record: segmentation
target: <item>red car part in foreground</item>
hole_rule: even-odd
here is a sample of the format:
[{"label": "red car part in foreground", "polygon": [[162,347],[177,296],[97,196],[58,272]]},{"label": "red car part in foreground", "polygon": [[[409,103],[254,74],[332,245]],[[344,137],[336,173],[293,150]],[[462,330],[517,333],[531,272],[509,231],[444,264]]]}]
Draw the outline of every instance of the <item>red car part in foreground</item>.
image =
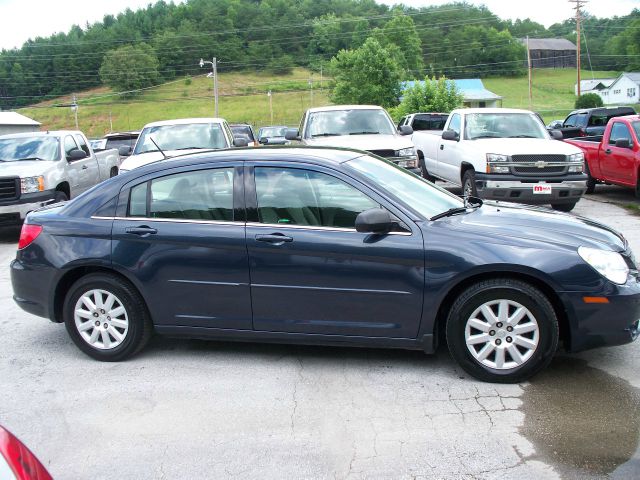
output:
[{"label": "red car part in foreground", "polygon": [[7,430],[0,426],[0,479],[5,480],[52,480],[51,476],[46,469],[30,450],[12,434]]}]

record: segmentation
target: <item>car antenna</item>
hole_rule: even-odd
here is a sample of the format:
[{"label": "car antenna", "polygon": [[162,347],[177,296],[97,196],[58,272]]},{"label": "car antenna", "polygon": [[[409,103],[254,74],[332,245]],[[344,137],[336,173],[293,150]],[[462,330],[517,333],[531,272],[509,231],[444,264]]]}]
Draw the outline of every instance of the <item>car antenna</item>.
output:
[{"label": "car antenna", "polygon": [[170,158],[164,153],[164,152],[158,145],[151,136],[150,138],[149,136],[149,140],[155,145],[159,152],[163,155],[164,159]]}]

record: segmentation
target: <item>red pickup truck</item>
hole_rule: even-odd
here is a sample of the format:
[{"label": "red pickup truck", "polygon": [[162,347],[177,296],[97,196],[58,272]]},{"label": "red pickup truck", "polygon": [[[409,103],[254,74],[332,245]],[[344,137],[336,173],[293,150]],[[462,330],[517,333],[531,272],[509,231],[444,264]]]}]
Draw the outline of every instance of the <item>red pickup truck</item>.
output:
[{"label": "red pickup truck", "polygon": [[640,115],[630,115],[622,117],[614,117],[607,124],[604,135],[600,136],[567,139],[565,141],[582,149],[585,156],[585,170],[589,176],[586,193],[593,193],[597,183],[614,184],[634,188],[636,197],[640,198]]}]

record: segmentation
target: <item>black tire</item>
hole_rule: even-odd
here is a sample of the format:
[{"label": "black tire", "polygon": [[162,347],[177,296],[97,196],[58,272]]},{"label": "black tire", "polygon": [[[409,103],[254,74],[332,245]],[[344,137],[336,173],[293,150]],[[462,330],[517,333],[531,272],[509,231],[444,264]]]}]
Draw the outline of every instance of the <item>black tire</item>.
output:
[{"label": "black tire", "polygon": [[[547,366],[551,361],[558,345],[559,331],[557,316],[549,300],[540,290],[525,282],[506,278],[501,278],[479,282],[466,289],[457,299],[449,311],[446,327],[446,336],[450,353],[464,371],[482,381],[497,383],[517,383],[528,379]],[[505,300],[517,303],[529,310],[537,323],[537,345],[528,358],[519,365],[503,369],[492,368],[483,364],[472,355],[465,339],[465,331],[467,322],[478,308],[484,304],[496,300]],[[495,331],[491,343],[496,351],[498,344],[502,344],[502,348],[511,347],[505,343],[509,338],[498,340],[498,336],[505,332]],[[508,353],[512,363],[517,363],[513,357]],[[507,334],[516,337],[515,333]],[[515,339],[513,345],[517,348]]]},{"label": "black tire", "polygon": [[588,164],[585,159],[585,173],[587,174],[586,189],[586,194],[593,194],[595,191],[595,189],[597,182],[591,175],[589,169]]},{"label": "black tire", "polygon": [[110,171],[110,178],[112,178],[118,175],[118,167],[112,167]]},{"label": "black tire", "polygon": [[54,196],[54,203],[58,203],[63,202],[69,200],[69,199],[66,193],[62,191],[58,190],[56,190]]},{"label": "black tire", "polygon": [[569,212],[573,210],[576,205],[577,201],[572,203],[551,204],[551,207],[555,210],[563,212]]},{"label": "black tire", "polygon": [[475,172],[472,168],[464,172],[462,180],[462,192],[463,196],[472,196],[477,197],[477,192],[475,180]]},{"label": "black tire", "polygon": [[421,172],[422,177],[426,180],[430,182],[435,183],[436,182],[436,178],[430,175],[426,167],[425,162],[423,155],[419,151],[418,155],[419,159],[419,164]]},{"label": "black tire", "polygon": [[634,190],[635,196],[636,198],[640,199],[640,172],[638,172],[638,178],[636,183],[635,192]]},{"label": "black tire", "polygon": [[[147,343],[153,332],[153,326],[144,301],[136,289],[128,282],[115,275],[104,273],[94,273],[81,278],[74,283],[66,295],[63,307],[63,316],[66,328],[71,338],[78,348],[92,358],[102,361],[121,361],[138,353]],[[74,311],[79,298],[94,289],[102,290],[116,296],[124,308],[128,321],[128,328],[121,343],[114,348],[106,349],[100,349],[91,345],[81,335],[75,322]],[[97,322],[105,321],[100,318]],[[93,319],[87,320],[93,323]]]}]

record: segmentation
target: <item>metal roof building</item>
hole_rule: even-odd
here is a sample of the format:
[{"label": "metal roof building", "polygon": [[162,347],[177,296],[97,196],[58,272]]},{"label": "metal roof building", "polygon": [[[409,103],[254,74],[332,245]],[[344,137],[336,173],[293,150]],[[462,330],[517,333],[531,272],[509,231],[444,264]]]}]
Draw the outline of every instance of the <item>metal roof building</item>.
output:
[{"label": "metal roof building", "polygon": [[[575,44],[565,38],[537,39],[529,38],[528,41],[531,59],[532,68],[576,68],[576,56],[577,48]],[[526,47],[528,39],[519,39]]]},{"label": "metal roof building", "polygon": [[[463,102],[464,106],[469,108],[500,107],[502,103],[502,97],[486,89],[481,79],[456,79],[454,80],[447,80],[447,82],[453,82],[458,90],[462,94],[464,98]],[[401,83],[403,90],[416,84],[416,81],[409,81]],[[417,81],[422,85],[423,81]]]},{"label": "metal roof building", "polygon": [[16,112],[0,112],[0,135],[26,132],[39,131],[41,125],[42,124]]}]

